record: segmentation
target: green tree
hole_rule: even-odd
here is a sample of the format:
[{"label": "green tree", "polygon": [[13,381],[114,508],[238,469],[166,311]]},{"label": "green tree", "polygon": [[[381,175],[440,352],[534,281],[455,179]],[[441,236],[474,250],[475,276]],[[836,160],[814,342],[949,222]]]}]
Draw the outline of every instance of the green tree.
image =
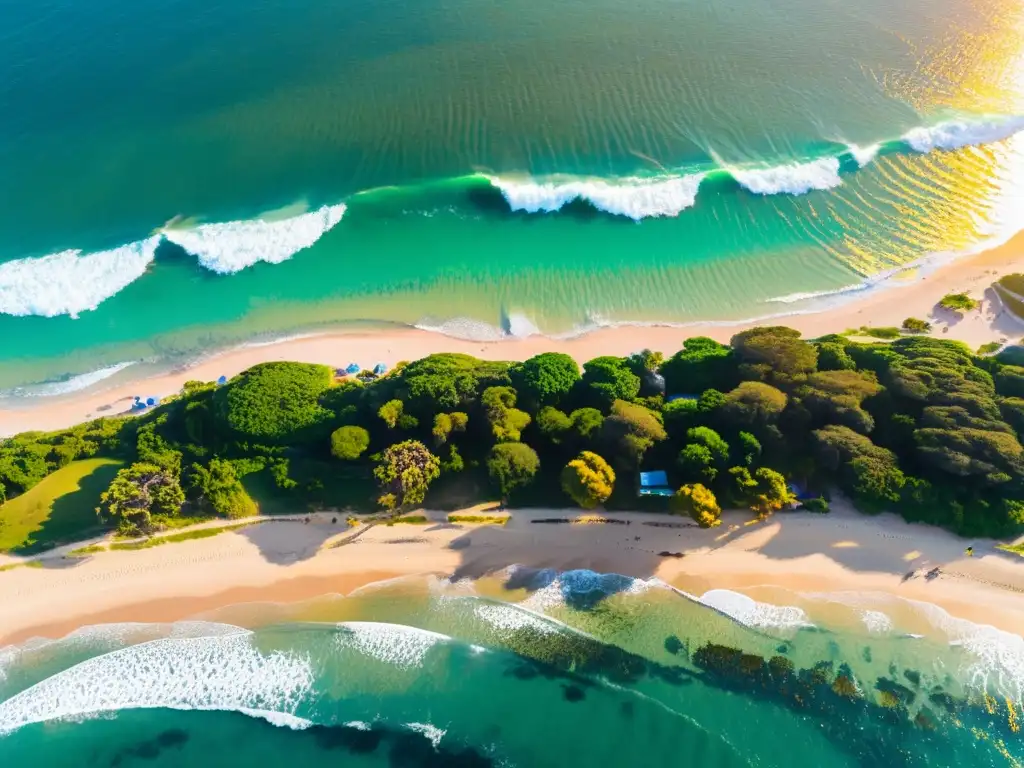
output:
[{"label": "green tree", "polygon": [[136,463],[119,471],[108,488],[100,497],[100,506],[97,511],[102,520],[116,524],[123,528],[146,532],[152,529],[152,515],[177,515],[184,503],[185,497],[177,477],[166,469],[149,463]]},{"label": "green tree", "polygon": [[862,406],[863,400],[878,394],[882,389],[873,372],[848,370],[832,370],[810,374],[804,383],[797,387],[794,396],[796,403],[804,409],[815,425],[830,423],[842,424],[865,434],[871,432],[874,427],[874,419]]},{"label": "green tree", "polygon": [[796,501],[795,495],[790,491],[784,476],[778,472],[766,467],[760,467],[752,474],[757,483],[752,499],[751,508],[760,517],[764,517]]},{"label": "green tree", "polygon": [[731,344],[740,362],[739,370],[741,377],[749,380],[774,382],[784,386],[800,380],[816,370],[818,351],[813,345],[801,339],[798,331],[781,326],[754,328],[737,334],[731,339]]},{"label": "green tree", "polygon": [[704,444],[692,443],[684,446],[679,455],[678,462],[687,478],[702,478],[709,482],[713,481],[719,472],[715,466],[715,460],[710,450]]},{"label": "green tree", "polygon": [[641,380],[630,370],[626,362],[621,358],[605,356],[596,358],[584,364],[583,383],[600,403],[610,404],[617,399],[631,401],[639,395]]},{"label": "green tree", "polygon": [[503,499],[507,499],[514,490],[525,486],[531,482],[539,469],[540,461],[536,452],[530,447],[522,443],[499,443],[491,449],[487,462],[488,473],[495,486],[499,491]]},{"label": "green tree", "polygon": [[703,528],[711,528],[720,525],[722,511],[713,492],[700,483],[682,485],[673,499],[673,509],[678,513],[688,515]]},{"label": "green tree", "polygon": [[569,416],[573,430],[580,439],[586,441],[596,436],[600,431],[603,425],[604,417],[599,410],[592,408],[582,408],[574,411]]},{"label": "green tree", "polygon": [[334,431],[331,436],[331,452],[334,457],[347,461],[354,461],[360,458],[368,448],[370,443],[370,436],[367,430],[358,426],[343,426]]},{"label": "green tree", "polygon": [[610,497],[614,487],[615,473],[605,460],[595,453],[584,451],[575,459],[569,462],[563,470],[561,477],[562,487],[566,494],[584,509],[591,509],[598,506]]},{"label": "green tree", "polygon": [[560,444],[572,428],[572,422],[569,416],[563,412],[551,406],[544,406],[537,414],[535,423],[541,434],[553,443]]},{"label": "green tree", "polygon": [[382,492],[378,502],[386,509],[395,510],[422,503],[430,484],[440,476],[440,461],[421,442],[409,440],[391,446],[384,451],[374,469],[374,474],[380,485]]},{"label": "green tree", "polygon": [[392,399],[382,405],[378,410],[377,415],[382,419],[389,429],[395,429],[398,425],[400,420],[404,414],[404,403],[400,400],[396,399]]},{"label": "green tree", "polygon": [[462,412],[453,412],[451,413],[441,413],[435,415],[432,433],[435,439],[436,444],[440,446],[446,443],[453,432],[464,432],[468,423],[468,415]]},{"label": "green tree", "polygon": [[519,391],[528,400],[540,404],[556,403],[569,393],[581,378],[578,365],[571,357],[565,354],[549,352],[535,356],[512,368],[510,372],[514,383]]},{"label": "green tree", "polygon": [[685,341],[682,349],[662,364],[660,371],[665,380],[666,391],[671,394],[697,394],[709,389],[728,390],[738,383],[737,362],[731,348],[706,337],[693,337]]},{"label": "green tree", "polygon": [[648,449],[655,443],[666,439],[667,434],[660,420],[660,415],[644,407],[621,400],[617,400],[612,403],[611,414],[604,420],[602,431],[605,440],[630,466],[637,466]]},{"label": "green tree", "polygon": [[786,406],[788,401],[787,395],[779,389],[765,383],[748,381],[741,384],[725,396],[725,403],[722,408],[723,413],[728,422],[741,429],[746,428],[756,432],[764,430],[775,425]]},{"label": "green tree", "polygon": [[738,438],[738,443],[741,461],[744,465],[749,466],[753,465],[761,455],[762,450],[762,446],[755,436],[748,432],[740,431]]},{"label": "green tree", "polygon": [[909,333],[920,334],[931,332],[931,325],[929,322],[913,317],[908,317],[903,322],[902,326],[903,330]]},{"label": "green tree", "polygon": [[194,463],[188,473],[188,495],[198,507],[207,507],[221,517],[236,518],[248,517],[258,514],[256,504],[244,489],[232,464],[228,461],[214,457],[206,467]]},{"label": "green tree", "polygon": [[319,398],[333,385],[333,370],[326,366],[296,363],[274,362],[256,365],[241,374],[217,392],[227,425],[243,439],[260,443],[279,444],[300,442],[304,434],[326,424],[332,413],[320,405]]},{"label": "green tree", "polygon": [[818,370],[823,371],[846,370],[855,370],[857,366],[855,360],[848,354],[845,343],[835,342],[823,342],[817,344],[818,354]]},{"label": "green tree", "polygon": [[429,356],[408,364],[392,384],[405,390],[408,396],[402,398],[416,413],[431,414],[441,411],[463,411],[466,406],[477,398],[479,392],[491,385],[506,385],[510,383],[509,364],[502,362],[481,361],[469,355],[454,353],[443,353]]},{"label": "green tree", "polygon": [[524,411],[516,409],[517,395],[516,391],[510,387],[488,387],[481,396],[481,403],[483,407],[493,435],[498,442],[516,442],[520,440],[522,430],[526,428],[531,422],[531,417]]}]

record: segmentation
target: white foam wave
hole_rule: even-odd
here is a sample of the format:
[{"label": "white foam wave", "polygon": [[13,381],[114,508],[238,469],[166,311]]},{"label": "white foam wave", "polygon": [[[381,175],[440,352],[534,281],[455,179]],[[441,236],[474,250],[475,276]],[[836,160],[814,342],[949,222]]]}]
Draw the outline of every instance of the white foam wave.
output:
[{"label": "white foam wave", "polygon": [[421,667],[424,658],[429,650],[439,643],[451,640],[448,636],[419,628],[404,625],[374,622],[364,622],[355,621],[338,624],[348,631],[337,635],[339,644],[345,647],[352,647],[369,656],[401,668]]},{"label": "white foam wave", "polygon": [[429,723],[410,722],[403,725],[408,729],[421,734],[428,738],[436,750],[441,741],[448,731],[441,729]]},{"label": "white foam wave", "polygon": [[789,630],[812,626],[803,610],[794,606],[778,606],[756,601],[745,595],[725,589],[715,589],[705,593],[699,598],[699,602],[720,612],[749,627],[762,630]]},{"label": "white foam wave", "polygon": [[952,645],[959,645],[970,654],[971,659],[961,671],[959,677],[985,691],[997,693],[1020,703],[1024,697],[1024,637],[1001,630],[989,625],[983,625],[953,616],[939,606],[930,603],[907,600],[928,617],[932,624],[945,633]]},{"label": "white foam wave", "polygon": [[278,727],[284,727],[294,730],[305,730],[313,725],[312,721],[290,714],[281,712],[243,708],[236,710],[248,716],[265,720],[269,723]]},{"label": "white foam wave", "polygon": [[371,730],[371,725],[363,721],[351,721],[344,723],[344,726],[352,728],[358,730],[363,731],[367,731]]},{"label": "white foam wave", "polygon": [[866,146],[862,146],[855,144],[847,144],[847,150],[857,163],[858,167],[863,168],[872,162],[877,156],[881,148],[881,144],[877,143]]},{"label": "white foam wave", "polygon": [[893,623],[890,617],[883,612],[874,610],[864,610],[861,614],[861,619],[869,632],[873,634],[887,634],[893,630]]},{"label": "white foam wave", "polygon": [[1002,141],[1024,130],[1024,116],[999,118],[944,121],[934,126],[914,128],[903,135],[902,140],[916,152],[925,153],[935,150],[953,150],[967,146],[974,146]]},{"label": "white foam wave", "polygon": [[758,169],[728,168],[730,175],[743,187],[754,194],[767,195],[783,194],[796,195],[805,194],[813,190],[825,190],[834,188],[842,184],[839,174],[840,164],[839,159],[831,156],[807,162],[787,164]]},{"label": "white foam wave", "polygon": [[18,316],[36,316],[53,317],[66,314],[76,318],[81,312],[95,309],[102,303],[142,276],[153,259],[160,239],[157,235],[148,239],[109,250],[85,254],[78,250],[69,250],[37,258],[19,259],[0,264],[0,313]]},{"label": "white foam wave", "polygon": [[550,181],[504,179],[499,177],[488,177],[491,184],[501,191],[512,210],[532,213],[556,211],[576,199],[586,200],[598,209],[616,215],[621,215],[638,221],[650,217],[674,217],[684,210],[694,205],[700,184],[706,174],[697,173],[659,179],[623,178],[613,182],[599,179],[554,179]]},{"label": "white foam wave", "polygon": [[541,331],[526,315],[519,313],[512,313],[507,316],[507,327],[506,334],[514,338],[525,338],[537,335],[541,335]]},{"label": "white foam wave", "polygon": [[459,317],[446,320],[436,320],[432,318],[425,318],[419,322],[414,324],[415,328],[426,331],[438,333],[449,337],[471,341],[492,342],[506,340],[510,338],[500,327],[481,321],[470,318]]},{"label": "white foam wave", "polygon": [[205,224],[189,229],[165,228],[162,233],[166,238],[197,258],[201,266],[220,274],[232,274],[260,262],[276,264],[286,261],[296,253],[313,245],[324,234],[340,222],[346,209],[345,204],[336,204],[296,216],[274,220],[258,219]]},{"label": "white foam wave", "polygon": [[[0,735],[28,724],[118,710],[142,708],[164,708],[188,710],[226,710],[292,716],[313,686],[313,674],[309,659],[283,652],[263,653],[252,646],[251,632],[243,631],[213,637],[160,639],[95,657],[59,673],[0,703]],[[299,720],[288,718],[290,726]]]},{"label": "white foam wave", "polygon": [[56,397],[80,391],[89,388],[131,366],[135,364],[135,361],[120,363],[58,381],[47,382],[40,384],[14,388],[0,393],[5,396],[24,397]]},{"label": "white foam wave", "polygon": [[478,617],[494,628],[502,632],[511,632],[519,630],[531,630],[543,634],[555,634],[560,630],[557,626],[534,615],[529,611],[511,605],[489,604],[484,604],[476,607],[475,612]]}]

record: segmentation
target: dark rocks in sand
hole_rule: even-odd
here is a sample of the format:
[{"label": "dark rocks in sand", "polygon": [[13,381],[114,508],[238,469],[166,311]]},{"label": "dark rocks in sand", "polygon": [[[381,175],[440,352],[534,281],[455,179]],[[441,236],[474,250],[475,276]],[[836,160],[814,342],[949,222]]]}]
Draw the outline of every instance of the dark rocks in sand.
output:
[{"label": "dark rocks in sand", "polygon": [[684,557],[684,553],[678,552],[662,551],[658,553],[659,557],[670,558],[680,558]]},{"label": "dark rocks in sand", "polygon": [[684,645],[678,637],[674,635],[670,635],[665,639],[664,644],[665,649],[669,654],[677,655],[684,649]]}]

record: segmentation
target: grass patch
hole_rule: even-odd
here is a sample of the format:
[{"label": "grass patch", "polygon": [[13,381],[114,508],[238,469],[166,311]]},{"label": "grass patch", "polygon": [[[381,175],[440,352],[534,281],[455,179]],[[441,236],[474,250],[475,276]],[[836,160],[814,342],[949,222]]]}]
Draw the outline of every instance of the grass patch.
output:
[{"label": "grass patch", "polygon": [[1013,294],[1004,289],[1001,284],[997,282],[993,285],[1005,308],[1009,310],[1017,319],[1024,320],[1024,303]]},{"label": "grass patch", "polygon": [[999,351],[1002,347],[1001,343],[993,341],[983,344],[978,348],[977,353],[979,355],[990,355]]},{"label": "grass patch", "polygon": [[92,545],[90,546],[83,547],[73,550],[67,554],[68,557],[83,557],[108,550],[104,545]]},{"label": "grass patch", "polygon": [[893,340],[899,338],[902,334],[901,328],[893,327],[876,327],[862,326],[859,330],[857,334],[883,340]]},{"label": "grass patch", "polygon": [[0,567],[0,572],[9,571],[19,568],[42,568],[45,566],[40,562],[35,560],[4,565]]},{"label": "grass patch", "polygon": [[449,523],[489,524],[496,525],[505,525],[510,521],[510,516],[478,515],[466,515],[450,514],[447,519]]},{"label": "grass patch", "polygon": [[386,525],[392,525],[397,523],[402,524],[407,524],[422,525],[432,522],[430,519],[423,515],[408,515],[391,519],[387,521]]},{"label": "grass patch", "polygon": [[950,311],[960,313],[974,310],[979,306],[979,302],[971,298],[967,292],[960,293],[952,293],[945,296],[938,302],[938,306]]},{"label": "grass patch", "polygon": [[378,509],[376,501],[379,491],[370,471],[362,466],[344,466],[342,462],[330,462],[298,457],[290,460],[289,475],[298,485],[292,489],[280,489],[275,483],[268,470],[247,474],[241,480],[243,487],[255,503],[259,515],[293,514],[328,509],[358,512],[372,512]]},{"label": "grass patch", "polygon": [[1009,544],[998,544],[997,548],[1005,551],[1014,553],[1024,558],[1024,544],[1011,545]]},{"label": "grass patch", "polygon": [[0,506],[0,552],[31,554],[51,548],[63,542],[78,540],[103,529],[99,524],[95,511],[99,503],[99,498],[123,463],[113,459],[94,458],[73,462],[48,476],[30,490]]},{"label": "grass patch", "polygon": [[152,537],[143,541],[114,543],[110,545],[109,550],[128,551],[145,549],[172,543],[176,543],[189,540],[209,538],[225,532],[237,530],[250,524],[248,523],[201,529],[163,536]]}]

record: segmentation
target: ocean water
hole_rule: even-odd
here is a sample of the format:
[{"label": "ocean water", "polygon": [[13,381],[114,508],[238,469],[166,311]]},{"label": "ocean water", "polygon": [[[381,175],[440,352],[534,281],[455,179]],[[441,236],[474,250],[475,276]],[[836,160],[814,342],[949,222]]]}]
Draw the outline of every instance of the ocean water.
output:
[{"label": "ocean water", "polygon": [[47,1],[6,5],[0,38],[0,305],[0,391],[52,395],[90,385],[127,364],[168,364],[246,341],[359,323],[413,325],[486,339],[514,333],[568,333],[609,323],[729,320],[798,311],[881,280],[901,268],[1005,238],[1020,228],[1024,161],[1024,11],[1019,0],[653,0],[639,4],[622,0],[487,3],[480,0],[260,0],[154,0],[132,3]]},{"label": "ocean water", "polygon": [[692,597],[659,582],[591,572],[513,569],[472,583],[418,577],[391,581],[297,605],[238,605],[201,620],[167,625],[128,624],[85,628],[63,639],[0,649],[0,755],[5,765],[89,766],[196,765],[514,766],[699,765],[720,768],[746,766],[1021,766],[1024,756],[1020,727],[1024,639],[953,618],[934,606],[871,595],[791,595],[794,605],[770,605],[722,589]]}]

